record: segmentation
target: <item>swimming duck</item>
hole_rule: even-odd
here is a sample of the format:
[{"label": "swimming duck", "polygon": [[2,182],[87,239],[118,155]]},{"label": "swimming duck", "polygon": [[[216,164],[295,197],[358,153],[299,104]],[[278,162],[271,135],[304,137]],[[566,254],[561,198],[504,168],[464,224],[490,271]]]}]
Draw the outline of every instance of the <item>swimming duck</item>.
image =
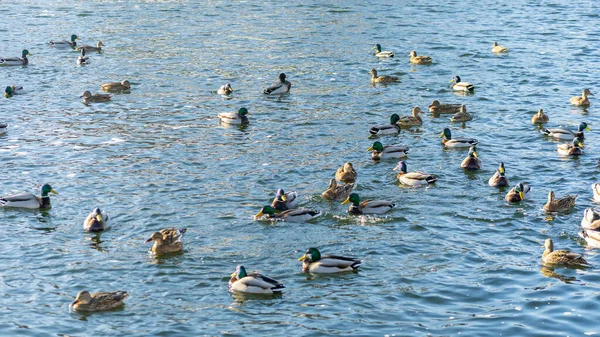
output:
[{"label": "swimming duck", "polygon": [[593,200],[600,203],[600,183],[595,183],[591,185],[593,192]]},{"label": "swimming duck", "polygon": [[83,102],[85,103],[100,102],[105,102],[111,99],[112,96],[109,94],[104,94],[96,93],[98,94],[93,94],[92,95],[90,91],[85,91],[80,98],[83,98]]},{"label": "swimming duck", "polygon": [[5,197],[0,197],[0,204],[5,207],[25,208],[32,209],[43,209],[50,208],[50,199],[48,195],[49,193],[58,194],[49,184],[43,184],[40,189],[41,196],[39,197],[29,193],[22,194]]},{"label": "swimming duck", "polygon": [[276,82],[269,87],[264,90],[263,93],[266,94],[283,94],[289,92],[289,91],[291,87],[291,83],[290,82],[286,80],[286,76],[283,72],[279,76],[279,82]]},{"label": "swimming duck", "polygon": [[116,308],[123,305],[123,301],[129,296],[126,291],[106,292],[98,292],[90,294],[89,292],[84,290],[78,293],[74,302],[72,302],[70,306],[74,309],[80,311],[91,312],[109,310]]},{"label": "swimming duck", "polygon": [[543,111],[543,109],[539,109],[538,113],[534,115],[531,119],[531,123],[534,124],[543,124],[549,122],[549,118]]},{"label": "swimming duck", "polygon": [[396,167],[392,170],[398,170],[397,178],[402,184],[415,187],[423,186],[429,184],[433,183],[438,179],[434,175],[428,174],[421,172],[407,172],[407,167],[406,162],[400,161]]},{"label": "swimming duck", "polygon": [[102,46],[105,46],[102,41],[98,41],[96,47],[87,45],[78,47],[77,46],[76,50],[79,51],[83,49],[84,50],[87,52],[93,52],[91,51],[100,52],[102,51]]},{"label": "swimming duck", "polygon": [[383,58],[390,58],[394,57],[394,53],[389,51],[382,51],[381,45],[380,44],[376,44],[372,49],[373,50],[375,50],[374,54],[376,57]]},{"label": "swimming duck", "polygon": [[226,83],[226,84],[222,86],[218,89],[217,94],[222,95],[228,95],[232,93],[233,91],[232,87],[231,87],[230,83]]},{"label": "swimming duck", "polygon": [[145,241],[146,243],[154,241],[154,243],[150,250],[154,254],[164,254],[178,252],[182,251],[183,247],[183,244],[181,240],[182,236],[187,230],[186,228],[176,229],[178,228],[166,228],[156,232],[152,233],[151,237]]},{"label": "swimming duck", "polygon": [[509,186],[509,181],[507,177],[505,175],[505,170],[503,162],[501,162],[498,168],[495,173],[488,181],[489,186],[496,187],[502,187]]},{"label": "swimming duck", "polygon": [[525,195],[531,190],[530,186],[527,185],[520,182],[506,194],[505,199],[508,202],[519,202],[525,199]]},{"label": "swimming duck", "polygon": [[313,219],[321,215],[320,211],[314,211],[307,209],[296,209],[284,211],[277,213],[273,207],[269,206],[265,206],[255,215],[254,219],[256,220],[260,219],[263,215],[267,215],[267,219],[275,220],[279,219],[284,221],[293,222],[305,222]]},{"label": "swimming duck", "polygon": [[580,138],[574,138],[572,142],[573,143],[559,144],[557,146],[557,151],[560,156],[576,156],[583,155],[584,153],[582,149],[583,145]]},{"label": "swimming duck", "polygon": [[568,211],[574,207],[577,195],[572,196],[568,194],[563,198],[555,199],[555,194],[551,189],[548,194],[548,202],[544,205],[543,209],[547,212],[561,212]]},{"label": "swimming duck", "polygon": [[541,128],[541,132],[547,136],[552,137],[556,139],[567,140],[571,140],[576,137],[577,137],[583,140],[584,138],[584,130],[591,131],[589,127],[586,122],[582,122],[579,126],[576,132],[567,129],[561,128],[555,128],[551,129]]},{"label": "swimming duck", "polygon": [[433,62],[432,61],[431,57],[427,56],[417,56],[416,50],[415,52],[414,50],[409,53],[410,59],[410,63],[413,64],[430,64]]},{"label": "swimming duck", "polygon": [[71,34],[71,40],[69,41],[65,40],[61,41],[50,41],[49,44],[50,46],[57,47],[69,47],[73,48],[77,46],[76,40],[79,39],[78,36],[73,34],[72,36]]},{"label": "swimming duck", "polygon": [[5,89],[4,93],[4,97],[9,98],[11,97],[19,91],[23,89],[23,87],[21,86],[11,85],[13,86],[7,86]]},{"label": "swimming duck", "polygon": [[544,247],[545,249],[542,256],[542,262],[545,264],[552,264],[575,265],[589,265],[585,259],[582,254],[574,253],[568,250],[554,250],[554,247],[552,239],[548,238],[545,241]]},{"label": "swimming duck", "polygon": [[338,185],[337,184],[336,180],[332,178],[326,191],[325,191],[320,195],[325,199],[336,201],[343,201],[349,196],[351,192],[354,187],[354,184],[350,184]]},{"label": "swimming duck", "polygon": [[4,123],[0,123],[0,135],[5,134],[7,131],[8,124]]},{"label": "swimming duck", "polygon": [[478,141],[475,139],[458,137],[460,138],[452,138],[450,129],[445,127],[443,131],[440,135],[440,138],[443,138],[442,143],[445,147],[452,148],[465,148],[473,146],[478,144]]},{"label": "swimming duck", "polygon": [[582,92],[582,96],[575,96],[570,99],[570,103],[577,106],[589,106],[590,104],[590,100],[589,102],[588,96],[594,96],[590,91],[590,90],[586,88]]},{"label": "swimming duck", "polygon": [[100,86],[103,90],[108,92],[113,91],[127,91],[131,89],[131,86],[129,80],[125,80],[121,82],[113,82],[102,84]]},{"label": "swimming duck", "polygon": [[472,146],[469,148],[469,152],[466,158],[462,161],[461,166],[463,168],[471,171],[475,171],[481,169],[481,165],[482,167],[481,161],[478,157],[475,146]]},{"label": "swimming duck", "polygon": [[600,230],[600,217],[600,212],[593,208],[594,207],[589,207],[584,210],[584,215],[581,222],[581,227],[585,229],[596,230]]},{"label": "swimming duck", "polygon": [[493,53],[505,53],[509,51],[508,48],[501,46],[499,46],[497,42],[494,42],[492,50]]},{"label": "swimming duck", "polygon": [[417,106],[412,109],[412,115],[410,116],[404,116],[400,117],[397,123],[400,127],[402,127],[421,126],[423,122],[419,114],[423,113],[423,111]]},{"label": "swimming duck", "polygon": [[249,124],[249,120],[247,116],[249,113],[247,109],[245,108],[241,108],[236,112],[220,113],[218,116],[221,122],[236,125]]},{"label": "swimming duck", "polygon": [[390,124],[386,125],[377,125],[369,129],[370,134],[379,136],[384,135],[391,135],[396,134],[400,131],[400,127],[397,124],[400,118],[398,114],[392,114],[390,118]]},{"label": "swimming duck", "polygon": [[400,79],[396,76],[392,76],[386,75],[378,76],[377,70],[373,69],[371,69],[369,73],[370,74],[372,75],[371,82],[374,83],[386,83],[395,82],[399,80]]},{"label": "swimming duck", "polygon": [[89,213],[83,223],[83,227],[85,231],[92,232],[98,232],[103,231],[109,228],[109,217],[106,211],[100,209],[100,208],[96,207],[91,213]]},{"label": "swimming duck", "polygon": [[282,283],[276,280],[255,272],[250,274],[247,273],[245,267],[241,265],[238,265],[234,273],[231,274],[231,278],[229,281],[229,287],[230,291],[255,294],[267,294],[280,293],[285,287]]},{"label": "swimming duck", "polygon": [[460,104],[442,104],[437,100],[433,100],[432,104],[428,106],[429,110],[429,112],[436,114],[453,114],[460,111],[462,105]]},{"label": "swimming duck", "polygon": [[270,206],[279,211],[284,211],[289,209],[293,209],[297,207],[299,201],[298,196],[296,191],[293,191],[286,193],[281,188],[277,190],[276,195]]},{"label": "swimming duck", "polygon": [[22,51],[22,58],[15,57],[11,58],[0,58],[0,66],[4,65],[9,66],[28,65],[28,60],[27,56],[33,56],[26,49]]},{"label": "swimming duck", "polygon": [[342,204],[352,203],[347,211],[351,214],[359,215],[362,214],[381,214],[386,212],[392,209],[396,205],[390,201],[382,200],[365,200],[361,202],[359,195],[353,192],[347,199],[342,202]]},{"label": "swimming duck", "polygon": [[406,145],[393,145],[383,146],[381,142],[375,141],[372,146],[367,149],[367,151],[372,151],[371,158],[374,160],[379,160],[394,159],[406,157],[409,147]]},{"label": "swimming duck", "polygon": [[459,112],[453,115],[450,120],[452,122],[464,122],[472,120],[472,116],[467,110],[466,106],[462,105]]},{"label": "swimming duck", "polygon": [[297,260],[302,261],[302,271],[305,272],[321,274],[351,271],[358,269],[361,263],[361,260],[354,258],[331,255],[321,255],[320,251],[316,248],[312,247],[307,249],[304,255]]},{"label": "swimming duck", "polygon": [[77,60],[77,64],[80,65],[85,64],[89,64],[90,62],[90,60],[88,56],[86,56],[86,52],[85,49],[81,49],[80,52],[81,53]]},{"label": "swimming duck", "polygon": [[468,92],[474,91],[475,87],[475,86],[468,82],[462,82],[460,76],[456,75],[449,81],[452,82],[456,82],[452,85],[452,89],[456,91],[466,91],[464,92],[470,91]]},{"label": "swimming duck", "polygon": [[357,177],[357,173],[350,162],[346,162],[345,164],[337,169],[335,175],[336,180],[346,183],[354,183]]}]

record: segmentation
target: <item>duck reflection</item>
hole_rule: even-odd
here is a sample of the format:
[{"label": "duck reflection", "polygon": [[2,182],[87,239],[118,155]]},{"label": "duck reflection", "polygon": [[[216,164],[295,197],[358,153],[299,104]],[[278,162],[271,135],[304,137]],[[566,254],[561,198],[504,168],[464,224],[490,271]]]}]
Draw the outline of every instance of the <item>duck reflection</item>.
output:
[{"label": "duck reflection", "polygon": [[570,284],[580,282],[576,277],[562,275],[556,272],[555,272],[554,268],[546,267],[545,266],[540,269],[540,273],[546,277],[550,278],[554,278],[559,280],[564,283]]}]

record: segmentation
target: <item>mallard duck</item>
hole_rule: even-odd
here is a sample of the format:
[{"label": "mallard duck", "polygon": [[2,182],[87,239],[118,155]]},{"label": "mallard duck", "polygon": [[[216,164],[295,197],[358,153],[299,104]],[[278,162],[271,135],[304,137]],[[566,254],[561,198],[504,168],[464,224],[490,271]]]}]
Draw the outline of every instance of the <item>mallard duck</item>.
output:
[{"label": "mallard duck", "polygon": [[594,207],[589,207],[584,210],[584,215],[581,222],[581,227],[585,229],[596,230],[600,230],[600,217],[600,212],[593,208]]},{"label": "mallard duck", "polygon": [[430,64],[433,62],[432,61],[431,57],[427,56],[417,56],[416,50],[415,52],[414,50],[409,53],[410,59],[410,63],[413,64]]},{"label": "mallard duck", "polygon": [[314,211],[307,209],[296,209],[284,211],[277,213],[273,207],[269,206],[263,206],[260,212],[255,215],[254,219],[256,220],[260,219],[263,215],[267,215],[267,218],[273,220],[281,220],[291,222],[305,222],[313,219],[321,215],[320,211]]},{"label": "mallard duck", "polygon": [[279,81],[274,83],[263,91],[264,94],[283,94],[289,92],[289,91],[291,87],[291,83],[290,82],[286,80],[286,76],[283,72],[279,76]]},{"label": "mallard duck", "polygon": [[170,253],[179,252],[183,250],[183,244],[181,240],[182,236],[187,230],[186,228],[176,229],[178,228],[166,228],[156,232],[152,233],[151,237],[145,241],[146,243],[154,241],[154,243],[150,250],[154,254],[165,254]]},{"label": "mallard duck", "polygon": [[88,56],[86,56],[86,52],[85,49],[81,49],[80,51],[80,55],[77,60],[77,64],[79,65],[88,64],[90,63],[90,60]]},{"label": "mallard duck", "polygon": [[452,116],[450,119],[451,122],[464,122],[472,120],[472,116],[467,110],[466,106],[462,104],[460,111]]},{"label": "mallard duck", "polygon": [[404,116],[400,117],[397,123],[400,127],[402,127],[421,126],[423,122],[419,114],[423,113],[423,111],[417,106],[412,109],[412,115],[408,116]]},{"label": "mallard duck", "polygon": [[100,52],[102,51],[102,46],[105,46],[102,41],[98,41],[96,47],[87,45],[78,47],[76,49],[77,51],[84,50],[87,52],[93,52],[91,51]]},{"label": "mallard duck", "polygon": [[568,194],[563,198],[555,199],[555,194],[551,189],[548,194],[548,202],[544,205],[543,209],[547,212],[563,212],[571,210],[574,207],[577,195],[572,196]]},{"label": "mallard duck", "polygon": [[492,50],[493,53],[505,53],[509,51],[508,48],[501,46],[499,46],[497,42],[494,42]]},{"label": "mallard duck", "polygon": [[399,80],[400,79],[396,76],[392,76],[386,75],[378,76],[377,70],[373,69],[371,69],[369,73],[370,74],[372,75],[371,82],[374,83],[386,83],[395,82]]},{"label": "mallard duck", "polygon": [[396,167],[392,170],[398,170],[397,178],[401,183],[405,185],[417,187],[422,186],[433,183],[438,179],[434,175],[428,174],[421,172],[407,172],[407,167],[405,162],[400,161]]},{"label": "mallard duck", "polygon": [[579,236],[584,239],[589,246],[596,248],[600,248],[600,230],[596,230],[586,229],[582,228],[578,233]]},{"label": "mallard duck", "polygon": [[394,57],[394,53],[389,51],[382,51],[381,45],[380,44],[376,44],[372,49],[373,50],[375,50],[374,54],[376,57],[383,58],[390,58]]},{"label": "mallard duck", "polygon": [[337,169],[335,175],[336,180],[346,183],[354,183],[357,177],[357,173],[350,162],[346,162],[345,164]]},{"label": "mallard duck", "polygon": [[574,138],[572,142],[573,143],[562,144],[558,144],[557,147],[557,151],[560,156],[576,156],[583,155],[584,153],[582,149],[583,145],[580,139],[578,138]]},{"label": "mallard duck", "polygon": [[462,161],[461,166],[463,168],[471,171],[475,171],[481,169],[482,165],[481,161],[478,157],[475,146],[471,146],[468,153],[467,157]]},{"label": "mallard duck", "polygon": [[600,183],[595,183],[591,185],[593,192],[593,200],[600,203]]},{"label": "mallard duck", "polygon": [[113,82],[102,84],[100,86],[103,90],[108,92],[113,91],[111,92],[120,91],[127,91],[131,89],[131,86],[129,80],[125,80],[121,82]]},{"label": "mallard duck", "polygon": [[4,97],[9,98],[11,97],[19,91],[23,89],[23,87],[21,86],[11,85],[13,86],[7,86],[5,89],[4,93]]},{"label": "mallard duck", "polygon": [[302,261],[302,271],[312,273],[320,273],[324,274],[351,271],[358,269],[362,262],[358,259],[354,258],[331,255],[326,255],[322,256],[320,252],[317,248],[312,247],[307,249],[304,255],[297,260]]},{"label": "mallard duck", "polygon": [[256,272],[248,274],[244,266],[238,265],[234,273],[231,274],[231,278],[229,281],[229,287],[230,291],[255,294],[268,294],[279,293],[286,287],[280,282]]},{"label": "mallard duck", "polygon": [[103,231],[109,228],[109,217],[106,211],[100,209],[100,208],[96,207],[91,213],[89,213],[83,223],[83,227],[85,231],[92,232],[98,232]]},{"label": "mallard duck", "polygon": [[8,124],[4,123],[0,123],[0,135],[5,134],[7,132]]},{"label": "mallard duck", "polygon": [[49,44],[50,46],[57,47],[68,47],[73,48],[77,46],[76,40],[79,39],[78,36],[73,34],[72,36],[71,34],[71,40],[69,41],[65,40],[61,41],[50,41]]},{"label": "mallard duck", "polygon": [[231,87],[230,83],[226,83],[226,84],[222,86],[218,89],[217,94],[222,95],[228,95],[232,93],[233,91],[232,87]]},{"label": "mallard duck", "polygon": [[240,125],[245,124],[249,124],[249,120],[247,116],[245,116],[250,114],[246,108],[241,108],[236,112],[220,113],[218,116],[221,122],[229,124]]},{"label": "mallard duck", "polygon": [[22,52],[22,58],[15,57],[11,58],[0,58],[0,66],[4,65],[5,66],[13,66],[24,65],[28,65],[28,60],[27,55],[31,56],[33,55],[28,52],[25,48]]},{"label": "mallard duck", "polygon": [[279,211],[284,211],[289,209],[293,209],[297,207],[299,201],[298,196],[296,191],[293,191],[286,193],[281,188],[277,190],[276,195],[270,206]]},{"label": "mallard duck", "polygon": [[48,195],[49,193],[58,194],[49,184],[43,184],[40,189],[41,196],[39,197],[29,193],[22,194],[5,197],[0,197],[0,204],[5,207],[25,208],[34,209],[43,209],[50,208],[50,199]]},{"label": "mallard duck", "polygon": [[383,146],[381,142],[375,141],[372,146],[367,149],[367,151],[372,151],[371,158],[374,160],[379,160],[394,159],[406,157],[409,147],[406,145],[393,145]]},{"label": "mallard duck", "polygon": [[520,182],[506,194],[505,199],[508,202],[514,202],[512,203],[519,202],[525,199],[525,195],[530,192],[531,189],[529,185],[524,184]]},{"label": "mallard duck", "polygon": [[351,192],[354,187],[354,184],[346,184],[339,186],[335,179],[331,179],[327,190],[320,195],[325,199],[336,201],[343,201],[349,196]]},{"label": "mallard duck", "polygon": [[126,291],[106,292],[98,292],[90,294],[89,292],[84,290],[79,292],[76,297],[75,301],[72,302],[70,306],[75,310],[89,312],[109,310],[116,308],[123,305],[123,301],[129,296]]},{"label": "mallard duck", "polygon": [[105,102],[111,99],[112,96],[109,94],[101,94],[99,93],[93,94],[89,91],[85,91],[80,98],[83,98],[83,102],[85,103],[100,102]]},{"label": "mallard duck", "polygon": [[436,114],[453,114],[460,111],[460,109],[462,105],[460,104],[442,104],[437,100],[433,100],[432,104],[428,106],[429,110],[429,112]]},{"label": "mallard duck", "polygon": [[400,118],[398,114],[392,114],[390,118],[390,124],[386,125],[377,125],[369,129],[370,134],[373,135],[379,136],[384,135],[391,135],[396,134],[400,131],[400,127],[397,124]]},{"label": "mallard duck", "polygon": [[462,91],[469,92],[474,91],[475,87],[474,85],[468,82],[462,82],[460,76],[456,75],[449,81],[452,82],[456,82],[452,85],[452,89],[456,91]]},{"label": "mallard duck", "polygon": [[575,96],[570,99],[570,103],[577,106],[589,106],[590,104],[590,100],[589,102],[588,96],[594,96],[590,91],[590,90],[586,88],[582,92],[582,96]]},{"label": "mallard duck", "polygon": [[352,203],[347,211],[351,214],[359,215],[362,214],[381,214],[386,212],[392,209],[396,205],[390,201],[382,200],[365,200],[361,202],[359,195],[353,192],[348,198],[341,203],[343,204]]},{"label": "mallard duck", "polygon": [[543,109],[539,109],[538,113],[534,115],[531,119],[531,123],[534,124],[543,124],[549,122],[549,118],[543,111]]},{"label": "mallard duck", "polygon": [[574,253],[568,250],[554,250],[554,247],[552,239],[548,238],[545,241],[544,247],[545,249],[542,256],[542,262],[545,264],[551,264],[574,265],[589,265],[585,259],[582,254]]},{"label": "mallard duck", "polygon": [[591,131],[589,127],[586,122],[582,122],[579,126],[577,131],[575,132],[567,129],[559,128],[548,129],[544,128],[541,129],[541,132],[547,136],[552,137],[556,139],[567,140],[571,140],[576,137],[577,137],[583,140],[584,138],[584,130]]},{"label": "mallard duck", "polygon": [[507,177],[505,175],[505,170],[503,162],[501,162],[498,168],[495,173],[488,181],[489,186],[496,187],[504,187],[509,186],[509,181]]},{"label": "mallard duck", "polygon": [[440,135],[440,138],[443,138],[442,143],[445,147],[452,148],[465,148],[473,146],[478,144],[478,141],[475,139],[458,137],[460,138],[452,138],[450,129],[445,127],[443,131]]}]

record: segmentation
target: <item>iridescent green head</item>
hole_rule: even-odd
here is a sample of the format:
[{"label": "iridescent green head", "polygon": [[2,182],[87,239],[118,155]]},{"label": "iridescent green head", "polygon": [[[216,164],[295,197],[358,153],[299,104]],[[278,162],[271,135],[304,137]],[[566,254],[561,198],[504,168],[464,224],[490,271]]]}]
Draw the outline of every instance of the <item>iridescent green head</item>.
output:
[{"label": "iridescent green head", "polygon": [[586,122],[582,122],[579,127],[578,130],[580,132],[585,131],[583,130],[591,131],[591,130],[587,124]]},{"label": "iridescent green head", "polygon": [[7,97],[7,98],[12,96],[13,94],[13,90],[11,86],[7,86],[5,89],[4,96]]},{"label": "iridescent green head", "polygon": [[468,152],[469,157],[472,157],[477,158],[478,156],[477,151],[476,153],[476,148],[475,146],[471,146],[469,149],[469,154]]},{"label": "iridescent green head", "polygon": [[84,57],[86,54],[85,48],[81,48],[80,50],[81,54],[81,57]]},{"label": "iridescent green head", "polygon": [[407,173],[407,166],[405,162],[402,161],[401,160],[393,170],[397,170],[403,173]]},{"label": "iridescent green head", "polygon": [[581,138],[577,137],[573,139],[572,144],[574,147],[583,148],[583,143]]},{"label": "iridescent green head", "polygon": [[383,150],[383,146],[381,142],[377,141],[375,142],[374,142],[372,146],[367,149],[367,151],[373,151],[382,152]]},{"label": "iridescent green head", "polygon": [[73,34],[72,36],[71,34],[71,42],[75,42],[76,39],[78,39],[77,35]]},{"label": "iridescent green head", "polygon": [[444,128],[443,132],[440,134],[440,138],[445,138],[443,139],[450,140],[451,138],[451,132],[449,128]]},{"label": "iridescent green head", "polygon": [[232,276],[236,276],[236,277],[238,280],[243,278],[247,276],[247,273],[245,267],[241,265],[237,265],[236,269]]},{"label": "iridescent green head", "polygon": [[240,108],[238,112],[238,114],[242,116],[250,113],[248,111],[246,108]]},{"label": "iridescent green head", "polygon": [[360,198],[358,194],[354,193],[352,193],[346,200],[342,202],[342,204],[346,204],[350,202],[355,206],[359,206],[360,202]]},{"label": "iridescent green head", "polygon": [[28,50],[24,49],[22,52],[22,58],[26,58],[28,54],[29,55],[31,56],[33,54],[30,54]]},{"label": "iridescent green head", "polygon": [[284,83],[286,80],[286,75],[283,73],[282,72],[279,76],[280,82]]},{"label": "iridescent green head", "polygon": [[381,45],[379,44],[377,44],[372,48],[377,50],[377,52],[381,52],[382,50]]},{"label": "iridescent green head", "polygon": [[256,220],[263,216],[264,215],[273,215],[275,214],[275,210],[273,207],[266,205],[268,206],[263,206],[259,213],[256,214],[254,218]]},{"label": "iridescent green head", "polygon": [[42,184],[40,191],[41,189],[41,196],[43,197],[47,197],[49,193],[58,194],[57,192],[53,190],[51,186],[48,184],[44,184],[43,186]]},{"label": "iridescent green head", "polygon": [[316,248],[312,247],[307,249],[304,255],[297,260],[302,261],[306,260],[309,262],[315,262],[320,260],[321,258],[321,254],[319,250]]},{"label": "iridescent green head", "polygon": [[391,125],[395,125],[400,119],[399,115],[397,114],[392,114],[390,118],[390,123]]},{"label": "iridescent green head", "polygon": [[503,162],[501,162],[499,166],[498,171],[501,176],[504,176],[505,172],[505,170]]}]

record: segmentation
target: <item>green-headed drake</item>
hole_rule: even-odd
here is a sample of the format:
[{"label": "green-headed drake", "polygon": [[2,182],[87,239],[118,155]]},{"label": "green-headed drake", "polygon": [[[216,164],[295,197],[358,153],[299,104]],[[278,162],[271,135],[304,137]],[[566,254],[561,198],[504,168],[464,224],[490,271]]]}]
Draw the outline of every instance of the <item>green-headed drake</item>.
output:
[{"label": "green-headed drake", "polygon": [[470,92],[474,91],[475,87],[474,85],[468,82],[462,82],[460,76],[456,75],[450,80],[451,83],[454,82],[453,86],[452,84],[452,89],[456,91],[459,91]]},{"label": "green-headed drake", "polygon": [[50,208],[50,200],[49,193],[58,194],[49,184],[43,184],[40,189],[41,196],[39,197],[29,193],[22,194],[5,197],[0,197],[0,204],[5,207],[25,208],[32,209],[43,209]]},{"label": "green-headed drake", "polygon": [[110,224],[109,223],[110,218],[106,211],[96,207],[93,211],[89,213],[84,221],[83,226],[84,230],[90,232],[100,232],[105,230],[109,228]]},{"label": "green-headed drake", "polygon": [[24,49],[22,52],[22,57],[20,58],[16,57],[10,58],[0,58],[0,66],[11,66],[28,65],[28,60],[27,55],[32,56],[32,54],[30,54],[28,50]]},{"label": "green-headed drake", "polygon": [[409,149],[408,145],[391,145],[383,146],[381,142],[375,141],[372,146],[367,149],[367,151],[372,151],[371,158],[374,160],[378,160],[395,159],[402,158],[406,157]]},{"label": "green-headed drake", "polygon": [[495,173],[488,181],[489,186],[496,187],[504,187],[509,186],[509,181],[507,177],[505,175],[505,170],[504,163],[500,162],[499,166]]},{"label": "green-headed drake", "polygon": [[378,125],[374,126],[369,129],[370,134],[375,136],[388,135],[394,135],[399,133],[400,131],[400,126],[397,124],[400,119],[399,115],[395,113],[391,115],[390,120],[390,124],[382,125]]},{"label": "green-headed drake", "polygon": [[397,178],[401,183],[405,185],[414,187],[418,187],[434,183],[437,179],[434,175],[428,174],[421,172],[407,172],[407,164],[401,160],[393,170],[398,170]]},{"label": "green-headed drake", "polygon": [[232,87],[231,87],[230,83],[226,83],[226,84],[222,86],[218,89],[217,94],[222,95],[230,95],[233,91]]},{"label": "green-headed drake", "polygon": [[357,215],[366,214],[382,214],[390,210],[395,207],[395,204],[390,201],[382,200],[365,200],[361,202],[359,195],[353,192],[347,199],[342,202],[342,204],[352,203],[351,204],[348,209],[348,213]]},{"label": "green-headed drake", "polygon": [[374,54],[376,57],[383,58],[390,58],[394,57],[394,53],[389,51],[382,51],[382,48],[380,44],[375,44],[377,45],[373,46],[372,50],[374,50]]},{"label": "green-headed drake", "polygon": [[72,48],[76,47],[77,43],[75,41],[79,39],[77,35],[73,34],[74,35],[71,35],[70,41],[66,40],[58,41],[51,41],[50,40],[49,45],[55,47],[59,47],[68,48],[66,47]]},{"label": "green-headed drake", "polygon": [[299,200],[298,195],[296,191],[291,191],[286,193],[283,189],[279,188],[276,193],[275,197],[272,202],[270,206],[279,211],[284,211],[296,208],[298,205]]},{"label": "green-headed drake", "polygon": [[235,125],[242,125],[249,124],[249,120],[247,116],[248,115],[250,114],[246,108],[241,108],[236,112],[230,112],[222,113],[218,114],[218,116],[219,120],[223,123]]},{"label": "green-headed drake", "polygon": [[529,193],[531,189],[529,185],[524,184],[520,182],[506,194],[505,199],[508,202],[513,202],[511,203],[519,202],[523,200],[525,200],[525,196]]},{"label": "green-headed drake", "polygon": [[86,52],[85,49],[81,49],[80,51],[80,55],[77,60],[77,64],[80,65],[89,64],[90,62],[90,60],[88,56],[86,56]]},{"label": "green-headed drake", "polygon": [[469,151],[467,157],[462,161],[461,166],[464,169],[472,171],[480,170],[482,166],[481,160],[478,157],[478,155],[476,151],[476,146],[474,145],[469,148]]},{"label": "green-headed drake", "polygon": [[557,151],[560,156],[579,156],[584,154],[583,149],[582,151],[583,145],[582,140],[577,137],[573,139],[572,143],[560,144],[557,145]]},{"label": "green-headed drake", "polygon": [[254,294],[270,294],[282,292],[285,287],[281,282],[256,272],[248,274],[244,266],[238,265],[235,271],[231,276],[229,283],[229,287],[230,291]]},{"label": "green-headed drake", "polygon": [[443,132],[440,134],[440,138],[443,138],[442,143],[445,147],[452,148],[470,148],[470,147],[478,144],[478,140],[471,138],[464,138],[460,137],[456,138],[452,138],[451,132],[449,128],[444,128]]},{"label": "green-headed drake", "polygon": [[291,88],[291,82],[287,80],[286,81],[286,76],[283,72],[279,76],[279,81],[277,81],[263,91],[263,93],[268,95],[277,94],[283,94],[288,93]]},{"label": "green-headed drake", "polygon": [[307,209],[296,209],[284,211],[277,213],[273,207],[269,206],[264,206],[254,217],[255,221],[259,219],[263,216],[266,215],[268,219],[273,220],[281,220],[291,222],[305,222],[313,219],[321,215],[320,211],[314,211]]},{"label": "green-headed drake", "polygon": [[576,136],[582,140],[584,139],[584,130],[591,131],[591,130],[586,122],[582,122],[578,127],[577,131],[572,131],[567,129],[561,128],[552,128],[550,129],[542,128],[541,131],[544,135],[557,139],[563,140],[567,140],[572,141]]},{"label": "green-headed drake", "polygon": [[307,249],[304,255],[297,260],[302,261],[302,271],[307,273],[324,274],[352,271],[358,269],[361,264],[361,260],[355,258],[332,255],[321,255],[320,251],[316,248],[312,247]]}]

